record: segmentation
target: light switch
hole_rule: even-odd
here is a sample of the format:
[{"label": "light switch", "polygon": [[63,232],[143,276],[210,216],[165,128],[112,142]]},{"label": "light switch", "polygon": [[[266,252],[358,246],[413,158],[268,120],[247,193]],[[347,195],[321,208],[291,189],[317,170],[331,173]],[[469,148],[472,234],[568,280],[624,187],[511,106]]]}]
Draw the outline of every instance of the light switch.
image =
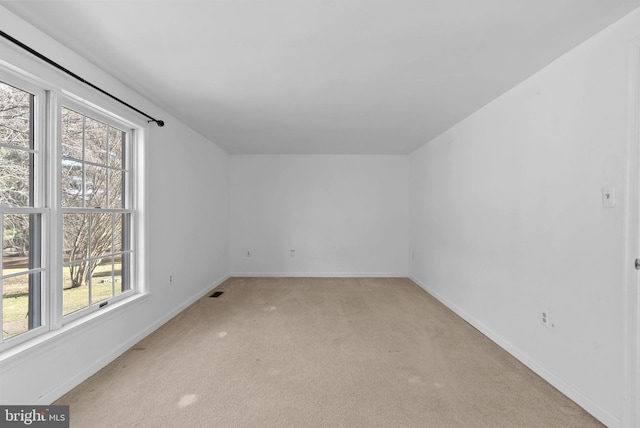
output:
[{"label": "light switch", "polygon": [[611,208],[615,207],[616,203],[615,186],[611,185],[607,186],[603,186],[602,191],[602,201],[603,207],[607,208]]}]

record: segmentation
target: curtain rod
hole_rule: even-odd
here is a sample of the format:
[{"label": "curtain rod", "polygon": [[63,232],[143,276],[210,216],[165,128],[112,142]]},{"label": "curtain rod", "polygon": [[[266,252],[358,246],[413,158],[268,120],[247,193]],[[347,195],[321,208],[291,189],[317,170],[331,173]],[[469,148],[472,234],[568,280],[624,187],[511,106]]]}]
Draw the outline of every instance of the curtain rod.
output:
[{"label": "curtain rod", "polygon": [[54,61],[16,39],[4,32],[0,30],[0,35],[38,58],[58,69],[78,80],[105,95],[133,110],[149,119],[148,123],[154,122],[160,127],[164,127],[164,121],[156,119],[106,91],[91,83]]}]

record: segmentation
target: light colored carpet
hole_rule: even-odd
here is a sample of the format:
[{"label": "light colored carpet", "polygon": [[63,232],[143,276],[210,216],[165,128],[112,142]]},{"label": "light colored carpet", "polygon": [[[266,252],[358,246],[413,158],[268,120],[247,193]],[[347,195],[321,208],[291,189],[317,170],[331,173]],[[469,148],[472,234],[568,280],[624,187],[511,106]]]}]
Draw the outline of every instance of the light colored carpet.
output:
[{"label": "light colored carpet", "polygon": [[217,299],[204,297],[55,403],[70,405],[71,427],[491,427],[601,427],[598,421],[407,279],[289,278],[232,278],[216,289],[225,293]]}]

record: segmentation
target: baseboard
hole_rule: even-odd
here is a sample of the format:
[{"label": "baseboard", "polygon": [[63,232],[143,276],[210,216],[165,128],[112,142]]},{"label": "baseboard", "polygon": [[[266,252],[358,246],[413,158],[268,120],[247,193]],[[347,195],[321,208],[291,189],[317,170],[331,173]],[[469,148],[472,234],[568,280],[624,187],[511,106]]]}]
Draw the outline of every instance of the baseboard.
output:
[{"label": "baseboard", "polygon": [[541,377],[600,421],[610,428],[617,428],[621,426],[621,420],[603,408],[581,392],[576,389],[548,370],[534,359],[529,356],[509,341],[505,339],[443,296],[416,278],[411,276],[409,278],[424,290],[443,304],[487,337]]},{"label": "baseboard", "polygon": [[407,278],[407,274],[405,273],[356,272],[234,272],[229,275],[232,277],[310,277],[333,278]]},{"label": "baseboard", "polygon": [[130,348],[156,330],[198,300],[205,296],[211,291],[228,279],[230,275],[226,275],[208,286],[199,293],[189,298],[183,302],[161,318],[157,320],[141,332],[133,336],[114,350],[100,359],[78,374],[59,386],[38,398],[35,405],[49,405],[80,384],[103,368],[125,352]]}]

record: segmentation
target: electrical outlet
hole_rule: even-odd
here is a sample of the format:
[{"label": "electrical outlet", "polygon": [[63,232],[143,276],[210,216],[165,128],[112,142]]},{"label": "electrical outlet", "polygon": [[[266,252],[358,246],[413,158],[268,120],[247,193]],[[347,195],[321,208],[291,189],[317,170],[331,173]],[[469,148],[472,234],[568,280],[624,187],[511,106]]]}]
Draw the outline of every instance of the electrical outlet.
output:
[{"label": "electrical outlet", "polygon": [[169,284],[172,284],[173,280],[173,276],[171,273],[169,276]]}]

